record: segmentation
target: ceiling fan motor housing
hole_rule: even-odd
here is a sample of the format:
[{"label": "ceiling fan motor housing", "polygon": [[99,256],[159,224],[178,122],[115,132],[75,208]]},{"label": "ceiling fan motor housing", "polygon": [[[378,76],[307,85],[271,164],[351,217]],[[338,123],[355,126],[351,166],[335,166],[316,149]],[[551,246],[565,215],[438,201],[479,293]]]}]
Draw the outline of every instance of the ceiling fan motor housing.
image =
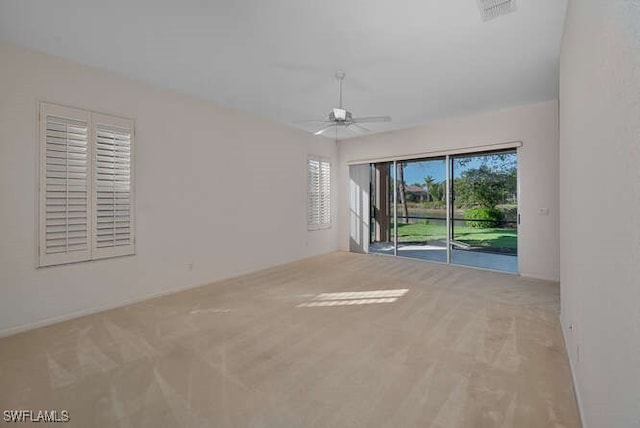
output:
[{"label": "ceiling fan motor housing", "polygon": [[339,122],[344,122],[349,121],[353,118],[351,112],[347,111],[344,109],[339,108],[335,108],[330,112],[329,116],[329,120]]}]

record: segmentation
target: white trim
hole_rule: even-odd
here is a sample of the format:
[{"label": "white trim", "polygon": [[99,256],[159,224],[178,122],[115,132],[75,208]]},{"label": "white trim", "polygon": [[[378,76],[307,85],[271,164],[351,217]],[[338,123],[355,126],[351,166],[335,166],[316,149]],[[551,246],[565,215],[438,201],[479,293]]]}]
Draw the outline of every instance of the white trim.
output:
[{"label": "white trim", "polygon": [[577,381],[576,372],[574,368],[573,360],[569,356],[568,342],[567,337],[565,332],[569,331],[568,327],[566,327],[561,313],[559,316],[559,321],[562,332],[562,335],[565,347],[565,355],[568,360],[572,379],[572,383],[574,395],[578,409],[581,425],[583,428],[587,428],[586,420],[584,415],[582,401],[579,391],[577,387]]},{"label": "white trim", "polygon": [[[156,298],[161,297],[204,286],[211,284],[209,283],[202,284],[188,285],[147,295],[124,300],[123,302],[94,307],[86,309],[82,309],[65,314],[51,317],[31,323],[7,328],[0,331],[0,338],[7,337],[16,334],[74,319],[127,306]],[[224,279],[218,280],[223,281]]]},{"label": "white trim", "polygon": [[398,202],[397,197],[398,191],[397,176],[398,174],[397,161],[394,160],[393,163],[393,201],[394,207],[393,212],[394,232],[393,230],[394,236],[394,256],[398,256],[398,219],[397,212]]},{"label": "white trim", "polygon": [[445,157],[445,190],[446,212],[446,249],[446,263],[451,265],[451,242],[452,238],[451,233],[452,216],[451,205],[451,188],[452,184],[450,178],[452,174],[451,161],[451,157],[448,153]]},{"label": "white trim", "polygon": [[330,229],[332,228],[332,224],[331,223],[323,224],[311,224],[307,223],[307,230],[310,231],[322,230],[326,229]]},{"label": "white trim", "polygon": [[515,148],[516,156],[516,192],[517,197],[516,216],[517,245],[517,255],[516,257],[517,271],[521,273],[521,249],[523,248],[522,241],[523,241],[521,223],[521,199],[521,159],[522,155],[521,146]]},{"label": "white trim", "polygon": [[[161,297],[175,294],[189,290],[207,286],[234,278],[238,278],[260,272],[267,271],[274,268],[287,265],[316,257],[318,256],[311,255],[293,259],[282,263],[253,270],[217,279],[212,282],[194,284],[182,286],[146,295],[134,297],[115,303],[84,309],[77,310],[72,312],[43,319],[30,323],[10,327],[0,330],[0,339],[6,337],[66,321],[80,318],[86,316],[121,308],[134,304],[147,301]],[[329,254],[333,252],[340,252],[343,250],[335,250],[324,254]],[[100,263],[100,259],[92,262]],[[50,267],[55,269],[55,266]]]},{"label": "white trim", "polygon": [[377,158],[356,159],[347,161],[347,165],[352,165],[366,163],[373,163],[388,162],[406,160],[414,160],[423,158],[438,157],[442,157],[448,155],[454,156],[452,155],[479,153],[490,151],[495,151],[518,148],[523,146],[523,142],[519,141],[512,141],[512,142],[485,144],[483,145],[469,146],[457,149],[437,149],[429,151],[405,155],[389,156]]},{"label": "white trim", "polygon": [[535,279],[539,280],[543,280],[553,282],[560,282],[559,278],[546,275],[541,275],[533,273],[520,272],[520,275],[525,278]]}]

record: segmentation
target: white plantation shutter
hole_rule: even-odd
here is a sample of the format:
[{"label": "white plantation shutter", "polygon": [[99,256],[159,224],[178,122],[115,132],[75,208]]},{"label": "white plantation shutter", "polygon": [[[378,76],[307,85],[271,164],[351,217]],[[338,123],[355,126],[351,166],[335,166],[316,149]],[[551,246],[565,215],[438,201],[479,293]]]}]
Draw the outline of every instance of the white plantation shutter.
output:
[{"label": "white plantation shutter", "polygon": [[79,110],[44,104],[41,110],[40,133],[41,137],[40,150],[40,211],[39,262],[42,266],[86,260],[90,254],[90,171],[88,131],[89,121],[89,113]]},{"label": "white plantation shutter", "polygon": [[331,207],[330,203],[331,197],[331,186],[330,182],[331,172],[330,163],[325,160],[317,158],[310,158],[308,161],[308,223],[308,228],[313,229],[329,227],[331,223]]},{"label": "white plantation shutter", "polygon": [[71,108],[42,103],[40,107],[39,206],[39,266],[62,264],[133,253],[133,220],[132,153],[133,125],[132,121]]},{"label": "white plantation shutter", "polygon": [[308,225],[312,226],[320,224],[319,207],[319,203],[320,173],[319,175],[320,167],[320,161],[315,159],[308,159],[308,206],[307,211]]},{"label": "white plantation shutter", "polygon": [[330,162],[320,161],[320,196],[319,200],[320,204],[319,209],[320,225],[328,225],[331,223],[330,198],[330,192],[331,188],[330,181]]},{"label": "white plantation shutter", "polygon": [[93,114],[93,120],[95,131],[95,182],[94,201],[95,221],[93,244],[93,258],[109,257],[133,253],[133,218],[132,163],[132,149],[133,125],[131,121],[98,114]]}]

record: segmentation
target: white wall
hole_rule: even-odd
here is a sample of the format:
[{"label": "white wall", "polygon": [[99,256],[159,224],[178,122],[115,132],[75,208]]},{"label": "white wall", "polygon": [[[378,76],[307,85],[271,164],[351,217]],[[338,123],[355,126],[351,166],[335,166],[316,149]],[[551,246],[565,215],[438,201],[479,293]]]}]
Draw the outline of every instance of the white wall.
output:
[{"label": "white wall", "polygon": [[[335,249],[336,229],[306,232],[306,165],[308,153],[337,159],[334,142],[176,93],[156,88],[59,59],[0,43],[0,256],[0,335],[103,308],[280,264]],[[136,119],[136,256],[36,269],[37,181],[37,100],[62,104]],[[188,263],[193,263],[193,271],[188,270]]]},{"label": "white wall", "polygon": [[[348,189],[348,161],[410,155],[440,150],[451,150],[490,144],[519,141],[524,144],[519,152],[521,221],[519,245],[520,270],[522,275],[559,281],[558,204],[558,142],[557,101],[543,103],[467,117],[444,120],[421,127],[381,134],[339,142],[340,189]],[[349,232],[348,193],[340,193],[338,220],[340,249],[348,249]],[[549,208],[549,216],[539,216],[538,208]]]},{"label": "white wall", "polygon": [[640,3],[636,1],[612,0],[571,0],[568,9],[562,46],[560,74],[561,268],[562,322],[585,427],[640,427]]}]

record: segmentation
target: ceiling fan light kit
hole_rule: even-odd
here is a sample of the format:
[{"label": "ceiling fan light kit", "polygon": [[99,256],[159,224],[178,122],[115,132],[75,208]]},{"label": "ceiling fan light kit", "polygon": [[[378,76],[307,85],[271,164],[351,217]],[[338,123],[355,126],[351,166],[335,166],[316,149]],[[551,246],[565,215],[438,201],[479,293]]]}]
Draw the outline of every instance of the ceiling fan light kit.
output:
[{"label": "ceiling fan light kit", "polygon": [[329,113],[329,118],[330,120],[341,121],[351,120],[352,116],[353,115],[349,112],[341,108],[334,108],[330,114]]}]

